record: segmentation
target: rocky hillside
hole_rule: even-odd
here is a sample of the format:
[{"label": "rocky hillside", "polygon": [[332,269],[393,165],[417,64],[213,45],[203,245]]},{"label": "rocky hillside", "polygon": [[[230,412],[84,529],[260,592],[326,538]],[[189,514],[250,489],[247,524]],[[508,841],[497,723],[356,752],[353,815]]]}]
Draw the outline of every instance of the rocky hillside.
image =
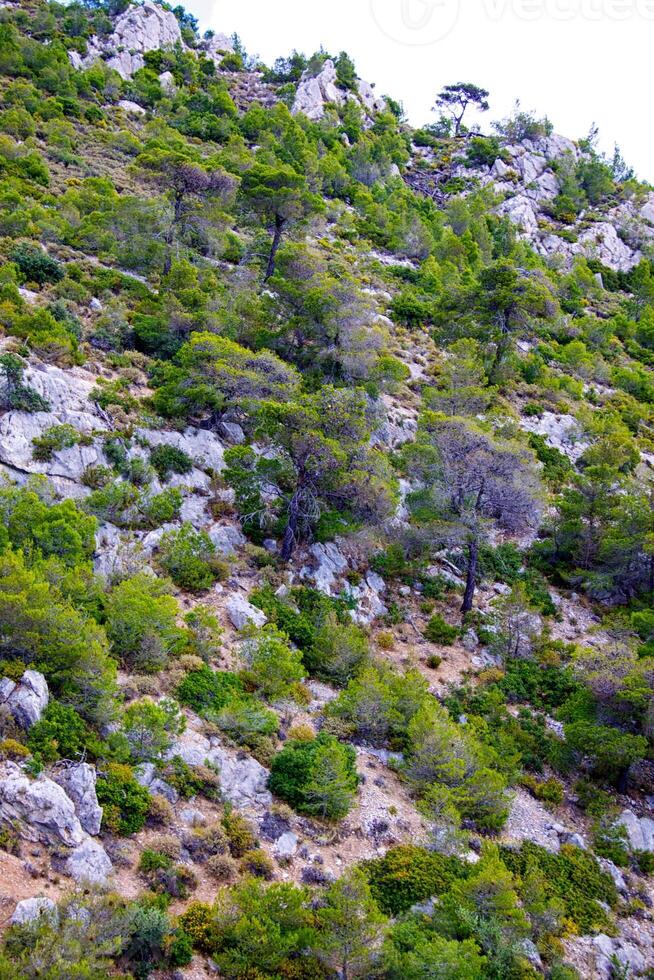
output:
[{"label": "rocky hillside", "polygon": [[0,908],[2,977],[374,978],[647,977],[654,971],[654,656],[652,470],[654,463],[654,191],[586,141],[556,136],[548,122],[519,111],[483,136],[447,119],[414,130],[395,101],[361,79],[347,54],[282,57],[270,68],[253,61],[238,38],[199,34],[192,15],[156,2],[58,5],[26,0],[0,10],[0,511]]}]

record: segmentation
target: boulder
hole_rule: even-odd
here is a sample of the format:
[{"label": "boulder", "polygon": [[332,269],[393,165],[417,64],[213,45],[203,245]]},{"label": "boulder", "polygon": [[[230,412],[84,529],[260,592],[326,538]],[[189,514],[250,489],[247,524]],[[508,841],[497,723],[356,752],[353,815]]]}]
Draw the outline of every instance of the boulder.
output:
[{"label": "boulder", "polygon": [[242,427],[237,423],[226,421],[222,421],[221,426],[221,430],[229,442],[234,445],[239,445],[245,443],[245,434]]},{"label": "boulder", "polygon": [[129,114],[137,116],[145,115],[146,111],[142,106],[130,100],[123,99],[118,101],[117,106]]},{"label": "boulder", "polygon": [[237,594],[229,598],[226,604],[226,610],[231,623],[235,629],[240,630],[244,628],[248,623],[258,627],[265,625],[267,618],[264,612],[251,604],[241,595]]},{"label": "boulder", "polygon": [[164,93],[168,95],[173,95],[176,91],[176,84],[172,72],[168,71],[163,71],[158,77],[159,82]]},{"label": "boulder", "polygon": [[56,924],[58,918],[57,907],[54,901],[48,897],[40,896],[25,899],[18,902],[13,913],[10,921],[12,925],[21,925],[32,922],[41,918],[46,917]]},{"label": "boulder", "polygon": [[272,796],[267,787],[269,772],[252,757],[243,753],[228,750],[218,745],[212,746],[208,758],[209,762],[218,767],[220,775],[220,785],[222,796],[235,807],[246,810],[258,810],[269,807],[272,803]]},{"label": "boulder", "polygon": [[592,940],[594,947],[597,952],[596,967],[600,972],[600,976],[615,977],[615,961],[625,971],[624,975],[629,977],[633,973],[640,973],[646,966],[645,958],[640,950],[633,944],[618,938],[613,938],[601,933]]},{"label": "boulder", "polygon": [[167,753],[167,759],[178,755],[189,765],[213,765],[219,770],[221,794],[224,798],[238,808],[245,809],[260,809],[271,805],[272,797],[267,788],[268,771],[253,758],[245,753],[225,748],[215,738],[210,741],[199,733],[188,729],[184,734],[174,741]]},{"label": "boulder", "polygon": [[140,784],[148,789],[150,793],[159,795],[163,797],[170,803],[174,805],[179,800],[179,795],[175,788],[159,777],[157,768],[151,763],[143,763],[135,769],[135,778]]},{"label": "boulder", "polygon": [[173,742],[167,754],[167,758],[170,759],[177,755],[181,757],[183,761],[192,766],[205,765],[211,748],[210,741],[199,733],[189,729],[181,736]]},{"label": "boulder", "polygon": [[630,845],[633,850],[638,850],[654,852],[654,819],[647,817],[638,817],[632,810],[625,810],[621,813],[618,823],[625,828]]},{"label": "boulder", "polygon": [[101,885],[106,884],[108,876],[113,872],[112,863],[102,845],[91,837],[87,837],[68,856],[65,863],[65,871],[79,883]]},{"label": "boulder", "polygon": [[299,841],[297,835],[289,831],[280,836],[275,843],[273,849],[276,857],[283,860],[292,858],[295,854],[297,850]]},{"label": "boulder", "polygon": [[43,775],[35,780],[30,779],[15,763],[5,762],[0,765],[0,823],[7,823],[16,827],[24,838],[35,842],[39,841],[48,844],[63,844],[70,847],[76,847],[84,841],[86,837],[72,801],[57,783]]},{"label": "boulder", "polygon": [[300,577],[313,579],[316,589],[328,595],[333,594],[333,590],[340,591],[337,587],[337,579],[348,571],[348,561],[335,543],[329,542],[325,544],[321,543],[313,545],[310,549],[310,554],[314,562],[313,567],[304,566],[300,572]]},{"label": "boulder", "polygon": [[205,499],[195,496],[191,496],[184,499],[180,511],[180,519],[182,522],[189,523],[196,529],[201,529],[206,525],[208,517],[208,513]]},{"label": "boulder", "polygon": [[246,543],[246,538],[238,527],[231,525],[225,525],[217,523],[208,528],[207,532],[218,552],[225,557],[235,554],[237,550],[243,547]]},{"label": "boulder", "polygon": [[49,695],[47,683],[44,677],[40,672],[32,670],[26,670],[17,684],[8,678],[0,679],[0,705],[4,705],[8,709],[15,720],[22,728],[27,729],[39,721],[49,701]]},{"label": "boulder", "polygon": [[97,835],[100,831],[103,811],[97,800],[96,789],[96,769],[88,763],[81,763],[69,764],[65,763],[56,768],[53,774],[53,778],[57,784],[63,788],[67,795],[73,802],[77,816],[83,829],[90,835]]}]

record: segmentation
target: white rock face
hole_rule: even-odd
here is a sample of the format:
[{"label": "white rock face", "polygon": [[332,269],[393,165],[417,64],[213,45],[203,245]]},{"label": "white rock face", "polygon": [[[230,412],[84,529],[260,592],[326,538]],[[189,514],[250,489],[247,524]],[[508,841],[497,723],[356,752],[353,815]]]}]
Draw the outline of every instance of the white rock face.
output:
[{"label": "white rock face", "polygon": [[52,459],[46,462],[36,462],[33,457],[33,440],[53,426],[67,424],[84,434],[107,429],[106,417],[97,406],[90,402],[88,397],[95,383],[93,376],[77,368],[65,371],[52,365],[32,364],[25,370],[24,381],[48,401],[50,407],[49,411],[31,413],[12,411],[0,417],[0,463],[8,467],[10,475],[23,480],[25,474],[44,474],[51,478],[56,487],[58,482],[69,496],[83,496],[89,492],[84,486],[74,486],[88,465],[102,464],[106,462],[98,439],[88,446],[76,446],[53,453]]},{"label": "white rock face", "polygon": [[212,37],[202,42],[200,48],[203,53],[219,67],[225,54],[234,53],[234,45],[232,39],[224,34],[216,34]]},{"label": "white rock face", "polygon": [[589,445],[582,440],[582,432],[578,422],[573,416],[556,414],[551,412],[545,412],[540,416],[521,418],[520,423],[524,430],[543,436],[550,446],[557,449],[573,462],[578,460]]},{"label": "white rock face", "polygon": [[37,671],[26,670],[17,684],[8,678],[0,679],[0,704],[8,708],[16,722],[24,729],[29,729],[39,720],[49,701],[49,695],[47,683],[43,675]]},{"label": "white rock face", "polygon": [[337,72],[333,61],[329,59],[324,62],[320,72],[312,77],[305,71],[298,86],[292,110],[293,114],[302,113],[314,121],[322,119],[327,104],[343,105],[350,99],[360,102],[368,119],[374,114],[383,110],[385,103],[383,99],[377,97],[372,86],[361,79],[357,80],[358,97],[353,93],[345,91],[337,86]]},{"label": "white rock face", "polygon": [[654,819],[646,817],[639,818],[633,811],[625,810],[620,815],[619,822],[626,830],[629,842],[632,849],[654,852]]},{"label": "white rock face", "polygon": [[130,100],[119,100],[117,104],[119,108],[130,114],[138,116],[145,115],[146,111],[142,106]]},{"label": "white rock face", "polygon": [[150,0],[145,0],[141,5],[132,5],[115,19],[113,33],[106,38],[92,37],[89,43],[88,53],[82,60],[80,65],[75,65],[76,59],[71,58],[71,63],[76,67],[87,67],[104,56],[109,67],[114,69],[124,78],[129,78],[146,64],[143,55],[147,52],[174,46],[182,41],[181,31],[175,15]]},{"label": "white rock face", "polygon": [[175,756],[180,756],[184,762],[191,766],[205,765],[211,750],[211,744],[208,739],[199,733],[192,730],[187,730],[181,737],[174,741],[166,755],[169,759]]},{"label": "white rock face", "polygon": [[43,775],[35,780],[29,779],[15,763],[5,762],[0,765],[0,823],[8,823],[16,826],[23,837],[29,840],[78,847],[86,837],[72,801],[58,784]]},{"label": "white rock face", "polygon": [[189,730],[173,743],[167,754],[169,759],[178,754],[188,765],[203,765],[208,763],[218,768],[220,772],[220,784],[222,795],[238,809],[257,810],[271,805],[272,797],[267,788],[268,771],[249,755],[225,748],[215,738],[210,741],[199,733]]},{"label": "white rock face", "polygon": [[349,569],[349,563],[335,542],[314,544],[309,550],[314,563],[310,566],[304,566],[299,573],[300,578],[312,581],[316,589],[327,595],[337,595],[344,591],[357,603],[356,608],[350,611],[351,618],[358,624],[367,625],[388,611],[381,598],[386,588],[384,580],[378,575],[370,570],[356,586],[342,579]]},{"label": "white rock face", "polygon": [[300,577],[312,579],[317,589],[330,596],[337,584],[338,577],[343,575],[349,568],[347,560],[334,542],[314,544],[310,549],[310,554],[315,562],[313,567],[304,567],[300,572]]},{"label": "white rock face", "polygon": [[179,796],[174,787],[159,777],[158,771],[153,763],[144,763],[135,769],[135,777],[138,782],[149,790],[153,794],[157,794],[164,797],[170,804],[175,804],[178,800]]},{"label": "white rock face", "polygon": [[70,765],[60,765],[53,774],[54,781],[63,788],[67,795],[73,802],[76,813],[83,828],[88,834],[97,835],[100,831],[103,810],[98,802],[96,792],[96,772],[95,767],[87,763],[78,763]]},{"label": "white rock face", "polygon": [[230,752],[220,747],[212,747],[208,757],[210,762],[218,767],[220,772],[220,783],[222,795],[237,808],[246,810],[266,808],[272,804],[272,796],[267,787],[269,771],[249,755]]},{"label": "white rock face", "polygon": [[236,594],[227,601],[226,606],[227,613],[234,628],[238,630],[243,629],[249,622],[257,627],[261,627],[267,622],[267,618],[264,612],[250,604],[243,596]]},{"label": "white rock face", "polygon": [[232,525],[222,525],[217,523],[208,528],[208,534],[216,548],[218,552],[224,556],[230,556],[234,554],[246,544],[246,539],[240,529]]},{"label": "white rock face", "polygon": [[359,97],[362,103],[370,114],[381,112],[385,106],[385,100],[377,96],[372,85],[362,79],[358,79],[357,84]]},{"label": "white rock face", "polygon": [[56,923],[58,917],[56,904],[53,900],[47,897],[39,896],[22,900],[17,904],[10,921],[12,925],[20,925],[32,922],[42,917],[47,917]]},{"label": "white rock face", "polygon": [[639,262],[642,257],[641,252],[635,252],[619,237],[615,227],[608,222],[599,222],[580,235],[576,250],[592,258],[596,258],[611,269],[618,271],[627,271]]},{"label": "white rock face", "polygon": [[346,98],[345,92],[337,87],[336,83],[337,75],[334,63],[328,59],[324,63],[319,74],[311,78],[305,71],[299,84],[292,110],[293,114],[303,113],[310,119],[315,121],[321,119],[328,103],[343,104]]},{"label": "white rock face", "polygon": [[88,836],[82,843],[73,850],[66,860],[65,867],[67,873],[79,883],[102,885],[106,884],[108,876],[112,873],[113,869],[112,863],[101,844],[97,841]]},{"label": "white rock face", "polygon": [[213,432],[207,430],[188,427],[183,433],[145,429],[136,430],[138,437],[143,438],[151,447],[164,444],[177,447],[191,457],[199,468],[207,467],[219,472],[224,468],[224,445]]}]

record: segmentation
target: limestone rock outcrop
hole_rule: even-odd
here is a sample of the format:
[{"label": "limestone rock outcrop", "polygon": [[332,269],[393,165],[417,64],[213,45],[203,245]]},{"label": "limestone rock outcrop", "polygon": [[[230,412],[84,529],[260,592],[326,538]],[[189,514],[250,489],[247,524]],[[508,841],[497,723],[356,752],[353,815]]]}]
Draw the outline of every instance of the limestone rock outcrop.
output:
[{"label": "limestone rock outcrop", "polygon": [[9,711],[17,723],[24,729],[29,729],[39,720],[49,701],[49,693],[47,683],[43,675],[39,672],[32,670],[26,670],[18,683],[6,677],[0,680],[0,705],[4,705]]},{"label": "limestone rock outcrop", "polygon": [[63,788],[67,795],[73,802],[77,816],[83,828],[88,834],[97,835],[100,830],[103,811],[97,800],[96,789],[96,772],[95,767],[87,763],[63,763],[58,766],[53,774],[53,778],[57,784]]},{"label": "limestone rock outcrop", "polygon": [[368,83],[360,79],[357,80],[358,94],[346,91],[338,86],[336,68],[332,59],[327,59],[318,74],[312,76],[307,70],[303,75],[298,86],[292,110],[293,114],[302,113],[314,121],[321,119],[328,104],[343,105],[350,99],[358,101],[369,119],[375,114],[383,110],[385,102],[375,94],[373,87]]},{"label": "limestone rock outcrop", "polygon": [[99,59],[105,60],[108,66],[114,69],[125,79],[130,78],[134,73],[145,65],[144,54],[150,51],[174,46],[182,41],[180,26],[174,14],[151,0],[145,0],[141,5],[131,5],[115,19],[113,32],[106,37],[100,38],[95,36],[90,40],[87,54],[81,61],[81,67],[87,67]]},{"label": "limestone rock outcrop", "polygon": [[87,836],[76,813],[73,802],[59,785],[43,774],[33,781],[15,763],[5,762],[0,765],[0,824],[5,823],[15,827],[25,839],[48,844],[63,844],[70,847],[76,847],[83,843]]}]

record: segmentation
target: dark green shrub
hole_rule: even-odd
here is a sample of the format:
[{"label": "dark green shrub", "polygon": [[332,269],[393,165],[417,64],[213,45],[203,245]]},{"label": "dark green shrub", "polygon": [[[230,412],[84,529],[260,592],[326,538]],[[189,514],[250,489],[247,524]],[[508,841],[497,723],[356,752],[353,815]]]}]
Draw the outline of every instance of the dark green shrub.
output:
[{"label": "dark green shrub", "polygon": [[103,808],[102,827],[122,836],[128,836],[141,830],[145,824],[150,802],[150,793],[135,780],[131,767],[116,763],[109,763],[106,774],[97,780],[96,789],[98,801]]},{"label": "dark green shrub", "polygon": [[356,754],[353,747],[339,743],[334,736],[322,733],[312,741],[289,741],[272,762],[269,786],[272,792],[301,812],[331,820],[343,819],[351,807],[358,782],[355,762]]},{"label": "dark green shrub", "polygon": [[425,637],[431,642],[441,645],[450,646],[459,635],[459,629],[447,623],[440,614],[435,614],[429,621],[425,629]]},{"label": "dark green shrub", "polygon": [[10,260],[17,265],[25,281],[40,284],[59,282],[64,276],[64,271],[60,263],[50,257],[41,248],[26,243],[22,243],[13,249],[9,255]]},{"label": "dark green shrub", "polygon": [[200,714],[216,713],[226,706],[232,701],[244,694],[244,688],[242,680],[236,674],[226,671],[214,671],[206,665],[196,670],[189,672],[177,687],[176,696],[179,701]]},{"label": "dark green shrub", "polygon": [[555,805],[559,805],[563,802],[564,792],[563,784],[555,778],[551,778],[541,781],[526,773],[522,778],[522,784],[533,794],[535,798],[543,802]]},{"label": "dark green shrub", "polygon": [[161,479],[166,479],[171,473],[180,474],[185,474],[191,471],[193,467],[193,461],[189,455],[177,447],[165,444],[160,444],[151,449],[150,456],[150,462]]},{"label": "dark green shrub", "polygon": [[46,764],[61,758],[74,760],[79,758],[87,751],[97,747],[97,741],[84,721],[74,709],[51,700],[39,721],[32,726],[27,737],[27,744],[31,753],[40,757]]},{"label": "dark green shrub", "polygon": [[467,867],[459,859],[439,854],[411,844],[407,844],[390,849],[384,857],[363,862],[362,866],[368,878],[373,897],[384,913],[395,916],[407,911],[416,903],[441,895],[448,891],[455,880],[466,876]]},{"label": "dark green shrub", "polygon": [[476,136],[471,138],[467,146],[466,157],[466,164],[470,166],[480,165],[492,167],[496,160],[502,156],[502,150],[499,138],[495,137],[486,137]]},{"label": "dark green shrub", "polygon": [[7,408],[27,412],[50,411],[50,405],[37,391],[23,382],[23,375],[27,365],[18,355],[7,353],[0,356],[0,370],[4,377],[4,390],[1,397]]},{"label": "dark green shrub", "polygon": [[654,874],[654,853],[650,851],[635,850],[633,855],[639,870],[642,874],[649,875]]}]

